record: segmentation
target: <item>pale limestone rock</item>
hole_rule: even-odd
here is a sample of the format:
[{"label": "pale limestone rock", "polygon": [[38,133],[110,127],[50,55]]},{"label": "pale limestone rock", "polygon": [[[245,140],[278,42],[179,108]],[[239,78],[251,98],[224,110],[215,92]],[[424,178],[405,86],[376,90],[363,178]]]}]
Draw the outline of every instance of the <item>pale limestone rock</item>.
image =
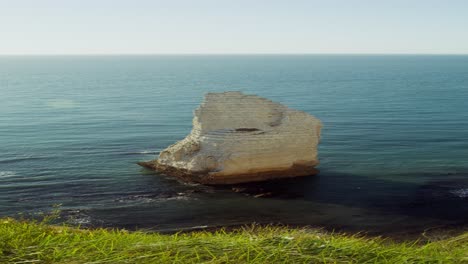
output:
[{"label": "pale limestone rock", "polygon": [[278,178],[312,175],[318,172],[314,167],[318,164],[317,147],[320,137],[321,122],[316,118],[304,112],[291,109],[285,106],[254,95],[246,95],[239,92],[225,92],[223,93],[208,93],[200,107],[195,110],[194,114],[192,131],[186,138],[178,142],[161,152],[158,159],[153,161],[139,163],[141,165],[155,169],[168,175],[172,175],[186,180],[208,184],[226,184],[264,180]]}]

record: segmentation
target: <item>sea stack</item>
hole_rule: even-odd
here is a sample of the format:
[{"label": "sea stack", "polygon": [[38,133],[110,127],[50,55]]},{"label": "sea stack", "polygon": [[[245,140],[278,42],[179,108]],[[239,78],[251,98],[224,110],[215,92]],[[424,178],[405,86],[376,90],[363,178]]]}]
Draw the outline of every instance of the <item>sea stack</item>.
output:
[{"label": "sea stack", "polygon": [[207,93],[203,102],[194,112],[192,132],[184,139],[170,146],[161,152],[158,159],[138,164],[158,171],[164,174],[188,181],[206,184],[231,184],[312,175],[319,173],[315,167],[318,163],[317,148],[320,137],[321,121],[307,113],[289,108],[283,105],[255,95],[246,95],[240,92],[226,92],[222,93]]}]

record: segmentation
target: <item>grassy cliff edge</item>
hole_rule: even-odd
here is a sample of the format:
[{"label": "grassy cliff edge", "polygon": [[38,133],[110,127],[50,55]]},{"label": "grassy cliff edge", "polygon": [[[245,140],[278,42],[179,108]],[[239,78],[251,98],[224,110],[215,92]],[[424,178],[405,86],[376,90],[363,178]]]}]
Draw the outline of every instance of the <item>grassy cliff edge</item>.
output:
[{"label": "grassy cliff edge", "polygon": [[198,231],[168,235],[138,231],[130,232],[125,230],[95,229],[80,229],[71,227],[50,225],[46,222],[22,221],[6,218],[0,218],[0,263],[468,263],[468,233],[442,240],[423,242],[419,241],[405,242],[396,242],[376,237],[368,237],[357,235],[333,234],[314,229],[293,229],[282,227],[265,227],[251,226],[228,231],[222,229],[214,232]]}]

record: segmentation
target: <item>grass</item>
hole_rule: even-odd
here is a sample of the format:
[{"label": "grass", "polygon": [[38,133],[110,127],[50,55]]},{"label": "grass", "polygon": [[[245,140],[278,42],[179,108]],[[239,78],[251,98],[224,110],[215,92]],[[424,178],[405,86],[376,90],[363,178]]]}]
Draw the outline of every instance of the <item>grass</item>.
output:
[{"label": "grass", "polygon": [[222,230],[211,232],[200,231],[168,235],[138,231],[132,232],[121,230],[99,229],[80,229],[71,227],[50,225],[46,221],[16,220],[9,218],[0,218],[0,263],[468,263],[468,233],[437,241],[417,242],[395,242],[376,237],[367,237],[359,235],[332,234],[313,229],[291,229],[283,227],[267,227],[251,226],[230,231]]}]

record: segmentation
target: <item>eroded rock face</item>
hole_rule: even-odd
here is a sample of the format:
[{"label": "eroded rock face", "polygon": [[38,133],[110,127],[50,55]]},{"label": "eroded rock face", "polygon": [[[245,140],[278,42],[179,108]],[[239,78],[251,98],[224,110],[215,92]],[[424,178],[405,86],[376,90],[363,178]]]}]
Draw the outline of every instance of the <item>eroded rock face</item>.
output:
[{"label": "eroded rock face", "polygon": [[203,103],[194,111],[193,129],[187,137],[162,151],[157,160],[139,163],[143,166],[155,169],[165,174],[178,177],[188,181],[210,184],[229,184],[265,180],[270,179],[312,175],[318,172],[314,167],[318,164],[317,153],[317,146],[319,142],[321,123],[318,119],[304,112],[291,109],[285,106],[254,95],[246,95],[239,92],[226,92],[224,93],[208,93]]}]

